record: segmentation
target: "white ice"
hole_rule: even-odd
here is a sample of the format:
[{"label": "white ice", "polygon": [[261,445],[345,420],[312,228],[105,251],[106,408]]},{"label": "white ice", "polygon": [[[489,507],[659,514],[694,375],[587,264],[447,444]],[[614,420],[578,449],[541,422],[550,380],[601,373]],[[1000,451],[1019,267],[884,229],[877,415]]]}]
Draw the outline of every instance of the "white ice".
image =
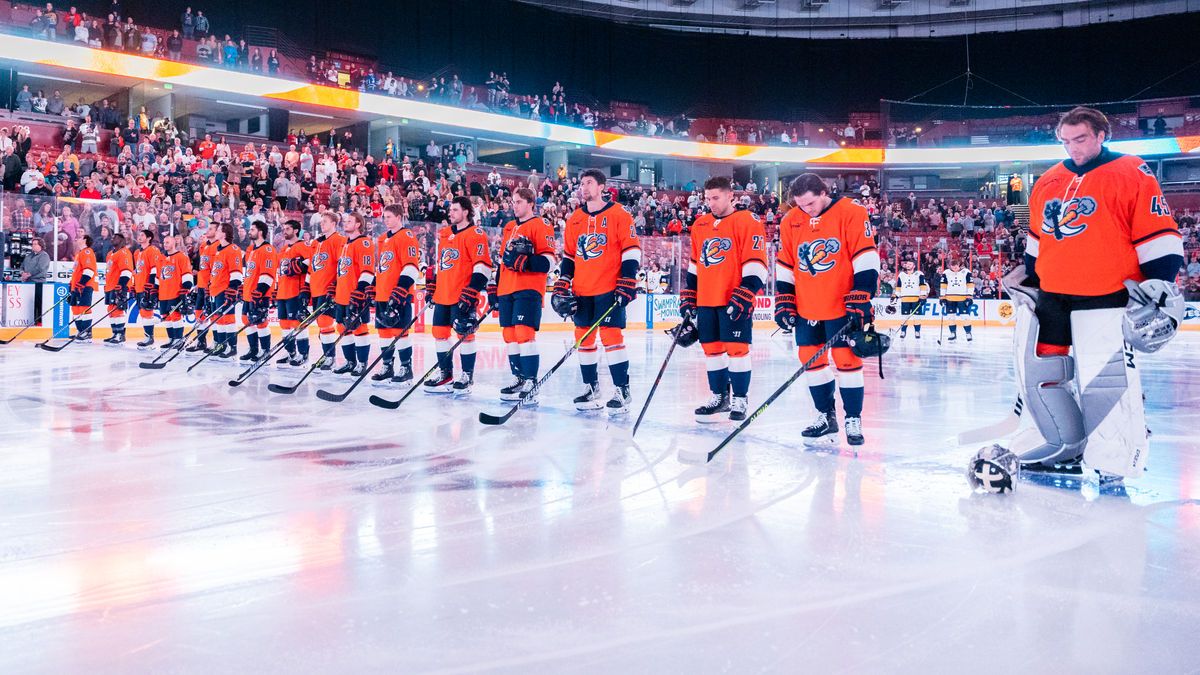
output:
[{"label": "white ice", "polygon": [[[186,356],[161,372],[136,367],[145,355],[131,348],[74,345],[54,355],[19,341],[0,350],[0,673],[14,673],[673,672],[1106,672],[1195,672],[1200,654],[1200,564],[1199,333],[1183,334],[1161,354],[1140,358],[1153,437],[1149,472],[1121,494],[1101,494],[1071,478],[1054,485],[1023,480],[1011,496],[972,495],[963,476],[967,458],[978,448],[953,445],[954,433],[1000,420],[1012,404],[1007,330],[977,329],[975,342],[937,345],[929,328],[918,343],[910,335],[886,357],[884,380],[867,364],[866,446],[807,450],[797,441],[812,407],[802,380],[707,467],[679,463],[679,447],[713,447],[731,427],[699,428],[689,413],[706,396],[700,348],[678,351],[634,445],[628,439],[629,421],[572,411],[580,376],[573,360],[550,380],[538,411],[521,412],[503,427],[484,427],[475,420],[480,409],[502,410],[495,393],[508,374],[497,335],[482,335],[476,389],[469,401],[417,394],[395,413],[366,404],[375,387],[363,386],[341,405],[315,399],[318,386],[338,390],[350,380],[322,374],[290,397],[267,393],[267,381],[291,383],[297,371],[273,368],[235,390],[225,384],[239,369],[207,362],[185,376]],[[794,371],[796,354],[785,336],[755,335],[752,407]],[[661,334],[632,330],[628,338],[635,406],[640,406],[668,345]],[[566,332],[541,336],[544,369],[565,349]],[[417,366],[428,364],[429,337],[417,337]]]}]

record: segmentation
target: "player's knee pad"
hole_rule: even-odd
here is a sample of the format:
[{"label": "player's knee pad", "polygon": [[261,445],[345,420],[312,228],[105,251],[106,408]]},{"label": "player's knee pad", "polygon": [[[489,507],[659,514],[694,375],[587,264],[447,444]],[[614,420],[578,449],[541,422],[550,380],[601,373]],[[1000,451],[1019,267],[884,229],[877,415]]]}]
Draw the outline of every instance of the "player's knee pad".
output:
[{"label": "player's knee pad", "polygon": [[[801,363],[807,364],[816,356],[821,349],[821,345],[800,345],[798,348],[798,357]],[[828,359],[822,358],[818,358],[808,366],[807,371],[812,372],[826,368],[828,364]]]},{"label": "player's knee pad", "polygon": [[217,323],[218,325],[227,327],[231,326],[235,324],[235,318],[233,314],[224,314],[218,319]]},{"label": "player's knee pad", "polygon": [[476,336],[473,332],[472,334],[465,335],[459,334],[460,339],[461,338],[463,345],[474,344],[476,340]]},{"label": "player's knee pad", "polygon": [[607,347],[612,346],[623,345],[623,333],[622,329],[613,327],[601,327],[599,331],[601,343]]},{"label": "player's knee pad", "polygon": [[1072,460],[1082,454],[1086,441],[1083,413],[1070,387],[1075,377],[1075,362],[1070,356],[1061,354],[1039,355],[1037,340],[1038,322],[1035,318],[1030,324],[1026,351],[1023,357],[1024,382],[1021,383],[1025,404],[1045,442],[1033,448],[1013,448],[1023,463],[1051,463]]},{"label": "player's knee pad", "polygon": [[108,305],[107,308],[111,313],[110,318],[113,320],[121,319],[125,318],[125,313],[122,309],[118,309],[113,305]]},{"label": "player's knee pad", "polygon": [[451,335],[451,330],[450,326],[432,326],[431,333],[435,340],[448,340]]},{"label": "player's knee pad", "polygon": [[575,340],[580,343],[581,349],[591,347],[594,352],[594,347],[597,337],[596,331],[588,332],[588,328],[582,327],[575,327]]},{"label": "player's knee pad", "polygon": [[525,343],[532,342],[536,337],[536,333],[532,327],[523,325],[513,326],[513,332],[514,340],[518,343]]},{"label": "player's knee pad", "polygon": [[502,327],[502,337],[504,342],[510,344],[516,342],[515,327]]},{"label": "player's knee pad", "polygon": [[280,328],[288,331],[294,330],[298,327],[299,323],[298,321],[290,319],[283,319],[279,321]]},{"label": "player's knee pad", "polygon": [[701,343],[702,349],[706,356],[714,356],[724,354],[726,353],[726,343],[718,341],[712,341],[714,342]]},{"label": "player's knee pad", "polygon": [[165,320],[173,323],[181,321],[182,317],[181,313],[177,311],[173,311],[166,316]]},{"label": "player's knee pad", "polygon": [[858,370],[862,369],[862,359],[857,355],[848,347],[835,347],[831,349],[833,361],[837,370],[846,372]]},{"label": "player's knee pad", "polygon": [[724,343],[726,353],[732,358],[748,357],[750,350],[750,345],[745,343],[727,342],[729,343]]},{"label": "player's knee pad", "polygon": [[139,317],[146,320],[150,320],[154,318],[154,310],[143,308],[139,310]]},{"label": "player's knee pad", "polygon": [[398,336],[399,332],[398,330],[389,328],[378,328],[377,331],[378,334],[381,339],[392,339]]},{"label": "player's knee pad", "polygon": [[335,323],[333,318],[323,314],[317,317],[317,324],[319,329],[322,334],[333,332]]},{"label": "player's knee pad", "polygon": [[353,334],[360,337],[369,336],[369,327],[365,324],[361,324],[354,330]]}]

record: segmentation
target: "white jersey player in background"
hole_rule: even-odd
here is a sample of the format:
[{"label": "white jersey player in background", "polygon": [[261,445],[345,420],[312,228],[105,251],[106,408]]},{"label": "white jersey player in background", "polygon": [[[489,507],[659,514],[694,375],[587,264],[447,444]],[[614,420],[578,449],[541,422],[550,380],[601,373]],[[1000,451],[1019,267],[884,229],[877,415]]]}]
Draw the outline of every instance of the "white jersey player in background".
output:
[{"label": "white jersey player in background", "polygon": [[[901,319],[906,320],[913,314],[923,312],[923,305],[929,293],[929,287],[923,272],[917,269],[915,261],[906,258],[901,264],[903,269],[898,273],[893,292],[900,302]],[[922,324],[919,320],[913,320],[915,340],[920,338]],[[907,331],[907,323],[902,323],[900,330],[900,337],[905,339]]]}]

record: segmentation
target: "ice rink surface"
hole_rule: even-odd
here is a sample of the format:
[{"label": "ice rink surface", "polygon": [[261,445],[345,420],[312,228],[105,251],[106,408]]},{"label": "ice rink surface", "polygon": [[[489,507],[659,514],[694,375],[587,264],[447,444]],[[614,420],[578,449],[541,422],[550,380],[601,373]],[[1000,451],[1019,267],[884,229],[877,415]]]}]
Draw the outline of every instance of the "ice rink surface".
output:
[{"label": "ice rink surface", "polygon": [[[1200,662],[1200,350],[1200,334],[1186,332],[1160,354],[1140,359],[1153,437],[1149,473],[1110,495],[1073,479],[1021,482],[1010,496],[972,495],[963,476],[967,460],[980,445],[957,446],[953,434],[1003,419],[1013,399],[1008,330],[978,328],[976,342],[938,345],[929,327],[920,342],[899,340],[885,362],[885,381],[867,364],[866,443],[856,455],[844,443],[808,450],[797,441],[813,410],[803,379],[707,467],[680,463],[679,447],[714,447],[732,426],[699,428],[690,411],[707,396],[700,348],[678,350],[636,441],[627,432],[669,345],[661,334],[632,330],[628,338],[635,408],[627,421],[572,410],[580,376],[573,361],[550,380],[537,411],[522,411],[503,427],[484,427],[475,420],[480,409],[503,410],[495,395],[508,370],[498,334],[482,334],[476,389],[468,400],[417,394],[394,413],[368,405],[366,384],[340,405],[315,399],[316,388],[342,389],[350,379],[315,375],[293,397],[267,393],[267,381],[291,383],[297,370],[262,372],[237,390],[224,384],[241,369],[209,361],[185,376],[186,356],[160,372],[136,367],[147,356],[131,348],[74,345],[55,355],[19,341],[0,350],[0,673],[431,672],[934,672],[1197,672]],[[798,367],[788,337],[756,334],[752,408]],[[567,333],[542,334],[543,369],[563,353]],[[417,336],[418,373],[427,365],[428,336]]]}]

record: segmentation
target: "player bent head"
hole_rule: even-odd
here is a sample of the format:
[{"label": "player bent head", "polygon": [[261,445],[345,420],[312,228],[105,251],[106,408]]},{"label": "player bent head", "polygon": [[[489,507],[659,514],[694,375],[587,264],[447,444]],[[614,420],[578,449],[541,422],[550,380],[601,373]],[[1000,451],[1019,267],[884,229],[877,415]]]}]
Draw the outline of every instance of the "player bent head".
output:
[{"label": "player bent head", "polygon": [[825,181],[819,176],[813,173],[805,173],[796,177],[790,185],[789,192],[794,205],[808,215],[812,217],[817,217],[827,209],[832,201]]},{"label": "player bent head", "polygon": [[704,185],[704,200],[713,216],[720,218],[726,217],[734,211],[733,196],[730,178],[723,176],[716,176],[708,178]]},{"label": "player bent head", "polygon": [[1073,109],[1060,119],[1057,129],[1057,135],[1071,159],[1077,165],[1085,164],[1101,154],[1103,143],[1111,136],[1111,126],[1106,116],[1098,110],[1081,106]]},{"label": "player bent head", "polygon": [[518,221],[525,221],[532,217],[534,213],[534,209],[535,197],[533,191],[528,188],[519,188],[513,192],[513,211]]}]

